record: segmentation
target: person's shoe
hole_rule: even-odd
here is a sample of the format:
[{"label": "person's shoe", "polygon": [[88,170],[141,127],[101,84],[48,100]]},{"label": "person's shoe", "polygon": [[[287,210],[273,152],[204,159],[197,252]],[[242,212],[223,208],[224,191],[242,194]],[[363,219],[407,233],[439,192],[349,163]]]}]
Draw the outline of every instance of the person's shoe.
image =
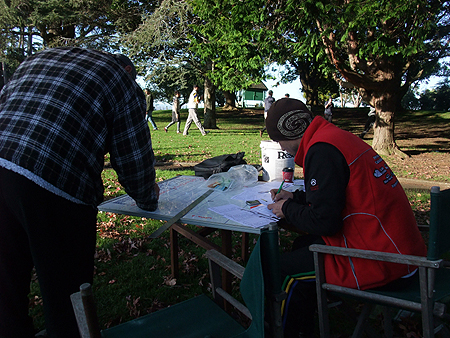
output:
[{"label": "person's shoe", "polygon": [[209,131],[205,131],[205,133],[201,135],[205,136],[209,133],[211,132]]},{"label": "person's shoe", "polygon": [[177,134],[180,134],[182,132],[178,131],[177,130]]},{"label": "person's shoe", "polygon": [[166,127],[164,127],[164,130],[167,134],[168,131]]},{"label": "person's shoe", "polygon": [[152,129],[155,131],[159,129],[157,128]]}]

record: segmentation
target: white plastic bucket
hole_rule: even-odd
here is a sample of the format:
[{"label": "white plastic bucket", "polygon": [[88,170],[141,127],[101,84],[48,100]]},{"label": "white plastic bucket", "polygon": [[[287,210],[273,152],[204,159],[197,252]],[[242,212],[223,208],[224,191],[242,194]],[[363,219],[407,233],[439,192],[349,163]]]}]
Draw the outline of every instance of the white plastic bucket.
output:
[{"label": "white plastic bucket", "polygon": [[282,180],[283,178],[282,172],[283,168],[288,167],[294,168],[295,164],[294,160],[294,156],[282,150],[278,142],[270,141],[261,141],[260,147],[261,147],[263,174],[262,179],[265,181]]}]

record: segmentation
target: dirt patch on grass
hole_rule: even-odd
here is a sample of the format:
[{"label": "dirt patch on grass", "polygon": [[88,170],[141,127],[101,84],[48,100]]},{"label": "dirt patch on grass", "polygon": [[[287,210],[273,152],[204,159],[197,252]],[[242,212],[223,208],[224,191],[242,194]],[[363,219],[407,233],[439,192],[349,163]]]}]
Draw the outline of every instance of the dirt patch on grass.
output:
[{"label": "dirt patch on grass", "polygon": [[[398,176],[407,178],[446,182],[450,182],[450,124],[448,119],[443,118],[439,112],[402,112],[396,115],[395,130],[395,137],[397,144],[409,157],[403,160],[395,156],[383,156],[387,162]],[[357,135],[362,132],[368,113],[364,110],[337,110],[335,121],[336,125]],[[372,130],[365,137],[370,143],[373,136]]]}]

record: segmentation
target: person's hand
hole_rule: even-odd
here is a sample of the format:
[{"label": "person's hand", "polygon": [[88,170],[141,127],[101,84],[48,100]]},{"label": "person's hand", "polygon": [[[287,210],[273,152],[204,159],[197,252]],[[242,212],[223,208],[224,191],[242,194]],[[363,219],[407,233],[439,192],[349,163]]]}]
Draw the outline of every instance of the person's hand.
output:
[{"label": "person's hand", "polygon": [[286,199],[281,199],[274,203],[267,206],[269,210],[271,210],[275,215],[281,219],[285,218],[285,217],[282,211],[282,207],[283,205],[286,201]]},{"label": "person's hand", "polygon": [[155,181],[154,188],[154,189],[156,193],[158,200],[159,200],[160,189],[157,183]]},{"label": "person's hand", "polygon": [[280,193],[277,194],[278,189],[273,189],[271,190],[270,191],[271,197],[274,202],[276,202],[283,199],[293,198],[293,193],[285,190],[281,190]]}]

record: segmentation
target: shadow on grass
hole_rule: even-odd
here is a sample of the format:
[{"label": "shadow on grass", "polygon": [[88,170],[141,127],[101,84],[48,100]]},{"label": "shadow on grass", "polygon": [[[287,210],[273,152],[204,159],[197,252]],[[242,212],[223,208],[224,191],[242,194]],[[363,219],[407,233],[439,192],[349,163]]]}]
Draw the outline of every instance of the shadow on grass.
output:
[{"label": "shadow on grass", "polygon": [[[437,151],[446,153],[450,153],[450,143],[449,139],[450,131],[450,125],[448,115],[449,113],[438,111],[403,111],[395,114],[395,140],[400,141],[411,142],[411,149],[408,150],[409,146],[402,150],[411,155],[416,155],[424,153]],[[333,117],[333,123],[343,129],[358,135],[362,132],[367,118],[368,108],[352,109],[336,108]],[[422,138],[423,142],[416,142]]]}]

